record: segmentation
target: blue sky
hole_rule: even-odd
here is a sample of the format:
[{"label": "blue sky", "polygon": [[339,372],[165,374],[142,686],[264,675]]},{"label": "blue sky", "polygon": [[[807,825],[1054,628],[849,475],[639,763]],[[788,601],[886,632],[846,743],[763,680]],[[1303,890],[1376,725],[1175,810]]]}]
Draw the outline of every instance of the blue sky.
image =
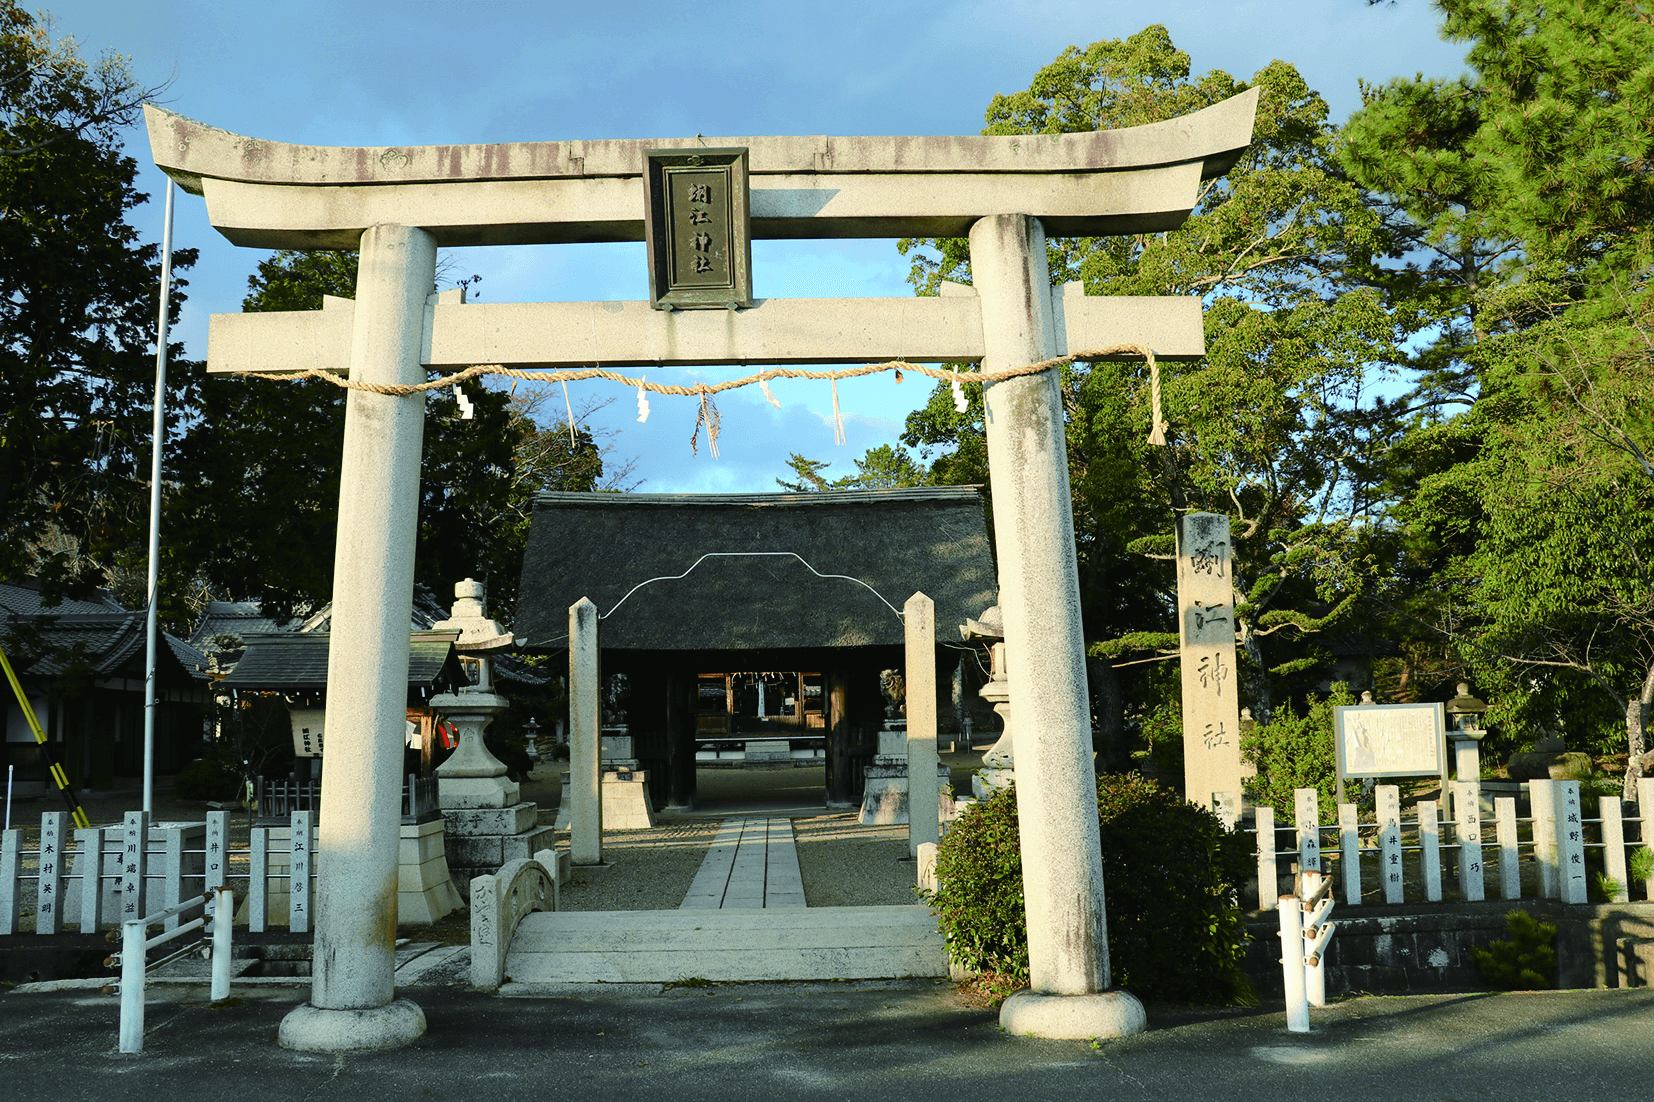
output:
[{"label": "blue sky", "polygon": [[[1277,57],[1295,64],[1341,120],[1359,103],[1358,80],[1461,72],[1463,47],[1439,40],[1434,12],[1419,0],[1370,7],[1361,0],[1291,0],[1223,5],[1129,0],[929,0],[794,0],[782,3],[486,0],[393,0],[248,2],[239,0],[60,0],[48,9],[89,54],[109,50],[127,55],[143,83],[173,80],[164,104],[177,112],[230,131],[272,140],[325,145],[401,145],[636,137],[977,133],[992,95],[1026,88],[1034,73],[1063,50],[1164,23],[1199,73],[1217,67],[1244,79]],[[635,459],[633,480],[641,492],[756,492],[772,490],[793,450],[832,463],[829,474],[848,473],[867,448],[893,441],[929,387],[913,379],[900,388],[885,379],[840,384],[848,443],[834,445],[829,388],[821,383],[777,382],[778,412],[754,388],[725,394],[720,459],[689,453],[695,413],[691,400],[655,398],[649,422],[639,426],[629,391],[598,386],[573,393],[577,409],[588,393],[617,399],[593,421],[609,428],[613,456]],[[479,275],[482,302],[641,299],[648,294],[641,244],[454,250],[455,273]],[[755,242],[754,285],[759,298],[911,295],[894,241]],[[208,225],[200,199],[179,193],[175,243],[201,249],[177,338],[191,358],[205,358],[208,314],[239,311],[248,276],[265,253],[231,246]],[[155,201],[133,216],[142,233],[159,240],[164,179],[150,161],[146,136],[134,130],[128,146]],[[673,381],[734,376],[718,369],[661,369]],[[563,408],[559,390],[545,408]]]}]

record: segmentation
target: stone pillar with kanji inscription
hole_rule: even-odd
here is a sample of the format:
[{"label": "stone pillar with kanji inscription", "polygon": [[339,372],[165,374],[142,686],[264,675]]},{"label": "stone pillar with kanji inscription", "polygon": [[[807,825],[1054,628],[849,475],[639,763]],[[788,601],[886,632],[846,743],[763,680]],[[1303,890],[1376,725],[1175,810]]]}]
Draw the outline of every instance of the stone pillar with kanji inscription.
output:
[{"label": "stone pillar with kanji inscription", "polygon": [[1185,760],[1184,771],[1186,798],[1233,822],[1241,801],[1242,777],[1232,562],[1229,517],[1220,514],[1194,513],[1180,517],[1177,534],[1177,587],[1181,657],[1181,689]]}]

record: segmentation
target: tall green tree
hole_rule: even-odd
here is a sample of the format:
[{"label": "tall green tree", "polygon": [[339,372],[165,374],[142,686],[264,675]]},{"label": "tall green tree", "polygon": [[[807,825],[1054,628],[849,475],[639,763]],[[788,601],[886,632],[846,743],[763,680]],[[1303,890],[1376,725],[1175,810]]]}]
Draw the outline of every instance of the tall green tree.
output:
[{"label": "tall green tree", "polygon": [[[154,370],[153,347],[159,296],[158,249],[143,242],[128,217],[147,197],[135,189],[136,163],[122,153],[118,132],[145,98],[118,57],[87,63],[71,38],[54,39],[50,23],[7,0],[0,0],[0,504],[0,577],[35,573],[51,585],[106,585],[141,574],[148,494]],[[172,259],[175,273],[191,266],[195,250],[179,250]],[[175,278],[171,306],[176,317],[184,280]],[[172,393],[186,408],[193,396],[188,383]]]},{"label": "tall green tree", "polygon": [[[1171,538],[1177,514],[1202,509],[1231,515],[1237,561],[1237,614],[1252,673],[1248,688],[1264,715],[1276,691],[1300,691],[1317,656],[1304,641],[1346,617],[1364,583],[1363,525],[1375,506],[1376,458],[1391,435],[1394,410],[1371,395],[1369,380],[1397,360],[1392,322],[1362,273],[1390,241],[1381,215],[1335,162],[1336,136],[1324,103],[1291,65],[1276,60],[1244,82],[1216,70],[1198,76],[1163,26],[1069,50],[1039,72],[1027,90],[992,100],[985,134],[1053,133],[1151,124],[1209,106],[1255,85],[1262,91],[1253,145],[1230,172],[1205,184],[1184,227],[1171,233],[1053,240],[1049,256],[1053,281],[1082,280],[1088,294],[1199,295],[1206,307],[1207,357],[1194,365],[1161,364],[1169,444],[1159,449],[1144,440],[1151,421],[1147,372],[1141,363],[1082,364],[1063,372],[1063,389],[1087,636],[1106,659],[1176,646]],[[978,394],[959,412],[946,388],[938,388],[928,407],[911,416],[903,442],[933,458],[932,478],[988,480]],[[969,282],[969,257],[965,241],[903,241],[919,293],[931,293],[942,279]]]},{"label": "tall green tree", "polygon": [[34,13],[11,0],[0,0],[0,127],[6,136],[0,143],[0,157],[22,156],[77,137],[105,145],[118,144],[118,132],[133,122],[139,109],[165,88],[140,86],[123,55],[108,52],[88,61],[72,37],[58,35],[51,15]]},{"label": "tall green tree", "polygon": [[[224,377],[201,384],[200,414],[179,450],[180,485],[169,501],[167,553],[178,577],[196,576],[205,591],[232,599],[257,599],[272,616],[306,612],[331,599],[346,391],[321,380],[278,381]],[[535,405],[500,390],[465,384],[473,417],[463,419],[452,391],[427,391],[415,577],[442,596],[466,575],[488,580],[491,608],[506,617],[514,604],[532,494],[540,489],[593,490],[603,479],[603,459],[589,428],[544,430],[533,420]],[[340,251],[278,252],[259,264],[243,306],[248,311],[322,309],[324,296],[354,297],[358,254]]]},{"label": "tall green tree", "polygon": [[929,472],[909,451],[893,445],[885,444],[868,450],[861,458],[855,460],[857,474],[828,479],[824,472],[831,462],[809,459],[798,453],[791,453],[787,465],[796,477],[792,480],[777,478],[777,483],[782,489],[791,492],[807,492],[848,489],[876,489],[921,486],[932,483]]},{"label": "tall green tree", "polygon": [[1364,89],[1364,105],[1347,127],[1345,162],[1355,178],[1384,197],[1410,248],[1376,265],[1376,281],[1412,292],[1430,362],[1417,396],[1417,421],[1395,450],[1391,471],[1402,550],[1389,600],[1442,642],[1442,659],[1481,678],[1509,743],[1520,745],[1542,730],[1560,728],[1587,746],[1605,750],[1619,731],[1629,752],[1628,794],[1644,751],[1641,712],[1654,698],[1654,642],[1649,626],[1654,590],[1654,475],[1646,432],[1654,343],[1649,338],[1648,280],[1654,260],[1648,218],[1654,195],[1654,19],[1643,4],[1579,0],[1558,8],[1517,0],[1442,0],[1443,34],[1466,43],[1470,75],[1450,81],[1415,78]]}]

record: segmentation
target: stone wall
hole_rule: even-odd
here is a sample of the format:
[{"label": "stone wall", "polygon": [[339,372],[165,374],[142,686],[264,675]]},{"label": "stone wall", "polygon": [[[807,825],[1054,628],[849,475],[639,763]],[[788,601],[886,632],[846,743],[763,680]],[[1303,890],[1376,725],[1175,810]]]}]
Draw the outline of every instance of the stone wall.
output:
[{"label": "stone wall", "polygon": [[[1646,975],[1628,979],[1624,974],[1625,939],[1654,938],[1654,903],[1565,905],[1553,902],[1528,900],[1410,905],[1406,908],[1337,906],[1331,917],[1338,924],[1328,952],[1326,990],[1329,997],[1358,993],[1379,994],[1486,991],[1470,950],[1507,937],[1505,915],[1515,908],[1557,925],[1558,988],[1625,987],[1648,982]],[[1252,936],[1246,966],[1260,999],[1283,997],[1277,915],[1255,911],[1247,923]]]}]

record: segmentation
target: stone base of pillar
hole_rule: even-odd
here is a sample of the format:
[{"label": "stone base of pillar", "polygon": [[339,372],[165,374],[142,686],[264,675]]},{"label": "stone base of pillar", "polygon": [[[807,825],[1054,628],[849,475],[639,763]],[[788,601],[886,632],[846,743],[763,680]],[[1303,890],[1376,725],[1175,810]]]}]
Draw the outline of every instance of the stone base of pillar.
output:
[{"label": "stone base of pillar", "polygon": [[425,1016],[418,1005],[407,999],[397,999],[385,1006],[369,1009],[322,1009],[307,1003],[297,1007],[284,1017],[278,1029],[278,1044],[288,1049],[316,1052],[344,1052],[394,1048],[411,1043],[424,1035],[427,1028]]},{"label": "stone base of pillar", "polygon": [[399,847],[398,884],[398,924],[429,924],[462,907],[464,902],[452,879],[446,856],[443,820],[437,819],[426,823],[402,824]]},{"label": "stone base of pillar", "polygon": [[444,809],[512,807],[520,801],[520,786],[503,775],[496,777],[446,777],[438,774],[439,806]]},{"label": "stone base of pillar", "polygon": [[[602,825],[604,832],[649,829],[655,825],[647,788],[647,771],[629,770],[609,770],[610,762],[604,762],[605,770],[601,776],[600,794],[602,809]],[[569,829],[572,821],[572,808],[566,803],[560,807],[555,829],[564,830]],[[569,773],[564,772],[564,792],[570,791]]]},{"label": "stone base of pillar", "polygon": [[1013,1036],[1032,1036],[1040,1038],[1086,1040],[1095,1038],[1127,1036],[1143,1032],[1147,1024],[1146,1012],[1136,997],[1122,989],[1090,994],[1072,995],[1042,994],[1025,989],[1012,995],[1001,1005],[1000,1027]]},{"label": "stone base of pillar", "polygon": [[[910,819],[908,763],[905,757],[889,757],[879,754],[864,769],[864,795],[859,819],[860,825],[908,824]],[[938,822],[952,819],[953,803],[947,791],[952,781],[949,766],[939,762],[937,772],[941,794],[938,809]]]},{"label": "stone base of pillar", "polygon": [[603,823],[605,830],[638,830],[651,828],[655,825],[647,789],[647,773],[643,771],[627,772],[605,772],[602,777],[601,794],[603,810]]}]

